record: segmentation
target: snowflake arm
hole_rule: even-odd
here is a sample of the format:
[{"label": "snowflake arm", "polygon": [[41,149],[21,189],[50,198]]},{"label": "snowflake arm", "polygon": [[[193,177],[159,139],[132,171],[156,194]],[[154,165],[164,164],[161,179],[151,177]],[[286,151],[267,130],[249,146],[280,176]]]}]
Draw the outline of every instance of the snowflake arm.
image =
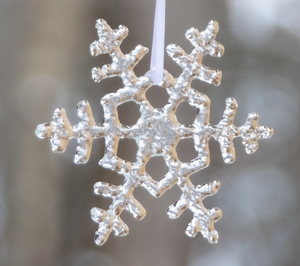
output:
[{"label": "snowflake arm", "polygon": [[127,178],[125,182],[122,186],[117,186],[106,184],[108,183],[99,182],[94,185],[94,193],[105,197],[109,197],[113,199],[113,202],[110,206],[109,210],[107,211],[97,208],[92,208],[91,213],[92,219],[99,224],[98,229],[95,234],[95,242],[99,245],[103,245],[106,241],[108,237],[113,229],[117,236],[123,236],[128,235],[129,229],[125,223],[121,220],[120,216],[123,210],[125,209],[131,213],[137,220],[141,220],[146,215],[146,211],[143,207],[134,197],[132,193],[134,189],[138,184],[138,182],[136,182],[130,178]]},{"label": "snowflake arm", "polygon": [[237,127],[233,124],[238,105],[235,99],[229,97],[226,101],[226,108],[223,115],[223,118],[218,125],[214,127],[214,132],[213,136],[220,144],[223,159],[225,163],[233,163],[236,157],[233,142],[233,138],[241,137],[243,141],[242,142],[245,146],[246,152],[250,154],[254,153],[258,147],[258,140],[263,139],[268,139],[273,135],[274,129],[258,125],[258,114],[254,113],[249,114],[247,118],[246,122],[243,126]]},{"label": "snowflake arm", "polygon": [[109,54],[112,58],[113,61],[112,64],[106,65],[101,68],[92,68],[92,77],[95,82],[99,82],[103,79],[118,76],[122,78],[125,85],[131,84],[135,84],[137,82],[137,78],[134,73],[133,69],[137,64],[145,55],[149,50],[141,45],[138,45],[133,51],[128,54],[124,55],[121,50],[120,46],[123,40],[128,34],[128,30],[125,26],[121,26],[116,30],[112,30],[105,20],[99,19],[96,23],[96,28],[98,32],[99,40],[92,43],[90,47],[91,53],[93,56],[97,56],[101,54]]},{"label": "snowflake arm", "polygon": [[201,64],[203,56],[208,54],[215,57],[221,57],[224,53],[224,46],[216,41],[215,40],[219,27],[217,21],[211,21],[205,31],[200,33],[197,29],[193,28],[189,29],[186,33],[186,37],[191,43],[195,47],[191,54],[186,54],[184,50],[178,45],[172,44],[167,47],[167,52],[172,59],[180,66],[183,68],[183,75],[193,79],[198,79],[216,86],[220,85],[222,76],[222,72],[219,70],[214,70]]},{"label": "snowflake arm", "polygon": [[67,147],[69,140],[73,138],[76,138],[78,142],[78,145],[76,149],[76,153],[74,161],[77,165],[78,164],[86,163],[89,159],[92,147],[92,143],[94,138],[103,137],[104,133],[103,128],[95,124],[91,108],[87,101],[80,101],[77,106],[77,111],[80,121],[78,125],[72,126],[71,125],[63,108],[59,108],[55,110],[51,123],[40,124],[37,128],[35,132],[38,137],[42,139],[50,139],[52,147],[52,151],[60,153],[65,151]]}]

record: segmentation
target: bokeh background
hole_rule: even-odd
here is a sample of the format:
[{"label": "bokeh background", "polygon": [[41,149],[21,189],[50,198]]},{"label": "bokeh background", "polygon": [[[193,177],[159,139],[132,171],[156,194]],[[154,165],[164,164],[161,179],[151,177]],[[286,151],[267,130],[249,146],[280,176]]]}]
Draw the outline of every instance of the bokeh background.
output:
[{"label": "bokeh background", "polygon": [[[234,97],[240,105],[235,120],[237,125],[243,124],[249,111],[260,113],[260,124],[273,127],[276,134],[269,140],[261,140],[259,150],[251,156],[246,154],[240,139],[235,140],[237,159],[233,165],[224,165],[218,144],[211,139],[211,166],[191,177],[194,184],[200,184],[220,179],[222,186],[218,194],[205,200],[206,207],[220,206],[224,217],[215,225],[221,237],[218,245],[211,245],[200,235],[191,240],[183,232],[192,215],[188,211],[176,220],[169,220],[165,210],[181,195],[179,189],[175,187],[158,199],[152,198],[146,190],[137,189],[135,195],[147,210],[147,216],[139,223],[126,212],[121,215],[130,228],[130,234],[123,238],[117,238],[112,235],[104,246],[96,247],[92,239],[97,225],[91,221],[89,212],[92,207],[108,208],[110,201],[93,195],[93,184],[99,180],[121,185],[123,178],[98,166],[97,162],[103,156],[104,140],[95,140],[90,161],[85,165],[75,165],[72,160],[77,142],[71,141],[66,152],[62,154],[52,154],[49,142],[37,139],[33,132],[38,124],[50,121],[55,108],[64,107],[72,124],[77,124],[76,105],[80,100],[87,100],[91,103],[96,122],[103,122],[103,111],[99,101],[104,95],[121,87],[121,80],[117,78],[103,81],[99,84],[94,83],[90,76],[90,69],[110,62],[110,58],[105,55],[94,58],[90,56],[89,46],[97,37],[94,25],[97,18],[105,18],[114,29],[121,24],[126,25],[130,31],[122,46],[123,52],[130,52],[138,43],[151,48],[152,32],[155,1],[119,0],[0,0],[0,133],[0,265],[7,266],[138,266],[162,265],[166,266],[227,265],[233,266],[262,265],[266,266],[299,265],[300,237],[300,174],[299,108],[300,104],[300,2],[296,0],[167,0],[166,43],[177,43],[189,52],[192,47],[184,37],[185,30],[193,26],[203,31],[212,18],[220,23],[220,31],[217,38],[226,48],[224,56],[220,59],[205,57],[204,64],[223,71],[222,85],[217,88],[199,81],[192,83],[194,88],[208,95],[212,102],[211,111],[211,122],[216,125],[221,118],[227,97]],[[168,100],[163,89],[154,88],[149,91],[149,98],[154,105],[160,107]],[[134,105],[122,106],[122,123],[132,123],[139,115]],[[124,141],[120,147],[120,156],[131,161],[135,158],[136,144]],[[147,170],[157,179],[165,172],[164,162],[159,158],[154,158]],[[192,143],[188,141],[178,147],[179,157],[183,160],[192,159],[195,154]],[[195,111],[188,105],[182,105],[177,113],[183,123],[190,123]],[[149,69],[150,59],[149,53],[136,68],[137,75],[142,75]],[[179,75],[180,68],[166,56],[165,68],[175,76]]]}]

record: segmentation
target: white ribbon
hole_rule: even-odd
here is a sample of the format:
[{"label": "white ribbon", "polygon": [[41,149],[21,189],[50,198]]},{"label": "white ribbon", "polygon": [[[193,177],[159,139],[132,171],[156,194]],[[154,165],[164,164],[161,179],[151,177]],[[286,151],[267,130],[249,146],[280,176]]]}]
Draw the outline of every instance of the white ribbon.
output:
[{"label": "white ribbon", "polygon": [[163,79],[164,63],[165,38],[165,18],[166,0],[156,0],[155,20],[154,22],[153,39],[152,44],[151,63],[150,68],[152,71],[152,77],[153,85],[159,85]]}]

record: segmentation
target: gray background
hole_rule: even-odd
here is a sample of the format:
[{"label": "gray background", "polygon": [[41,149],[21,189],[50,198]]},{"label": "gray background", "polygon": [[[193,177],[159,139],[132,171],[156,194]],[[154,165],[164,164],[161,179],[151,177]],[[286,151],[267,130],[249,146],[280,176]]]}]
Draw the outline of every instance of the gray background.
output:
[{"label": "gray background", "polygon": [[[89,55],[89,45],[97,38],[94,26],[95,20],[102,17],[115,29],[120,23],[126,25],[131,31],[121,47],[126,54],[138,44],[151,48],[152,32],[155,1],[121,0],[0,0],[0,132],[0,264],[6,266],[69,266],[168,265],[172,266],[221,265],[262,265],[266,266],[299,265],[298,255],[300,247],[299,160],[300,52],[300,2],[296,0],[171,0],[167,1],[166,43],[177,43],[189,52],[192,48],[184,36],[185,31],[193,26],[203,31],[212,18],[220,23],[220,31],[217,38],[226,48],[224,56],[220,59],[205,57],[204,64],[223,71],[222,85],[217,88],[199,81],[192,83],[194,88],[208,95],[212,102],[211,111],[211,121],[214,125],[221,119],[226,97],[234,97],[240,103],[235,122],[239,125],[243,124],[249,111],[260,113],[260,124],[275,128],[275,134],[271,140],[262,140],[257,152],[250,156],[246,154],[240,139],[235,140],[237,159],[233,165],[224,165],[217,142],[210,140],[211,154],[211,166],[191,177],[194,184],[200,184],[220,179],[222,186],[219,193],[204,201],[207,207],[219,206],[223,212],[223,218],[215,225],[221,237],[218,245],[211,245],[199,235],[192,240],[184,234],[185,225],[191,220],[191,213],[187,211],[178,220],[169,220],[165,211],[180,195],[179,189],[174,187],[159,199],[152,198],[146,190],[137,189],[135,195],[147,210],[147,216],[139,223],[126,212],[121,216],[130,228],[130,234],[123,238],[117,238],[112,235],[103,247],[94,246],[93,237],[97,225],[91,221],[89,212],[92,207],[108,208],[110,201],[93,195],[92,190],[94,182],[101,181],[122,184],[122,177],[97,165],[98,160],[103,156],[103,139],[95,141],[90,161],[85,165],[75,165],[72,160],[76,144],[73,140],[64,154],[52,154],[49,141],[40,141],[33,134],[37,124],[50,121],[55,108],[64,107],[72,124],[77,124],[76,105],[80,100],[89,100],[97,122],[103,122],[103,111],[98,101],[106,94],[114,91],[122,86],[120,79],[105,80],[99,84],[94,83],[90,77],[92,67],[110,63],[110,58],[105,55],[94,58]],[[135,143],[125,142],[120,146],[120,154],[127,159],[134,158]],[[192,159],[194,152],[192,145],[189,141],[179,148],[179,156],[184,160]],[[154,105],[160,106],[167,100],[162,90],[154,89],[149,95]],[[137,115],[133,106],[127,105],[122,110],[124,123],[130,123]],[[159,177],[164,171],[163,161],[157,159],[149,169],[153,175]],[[149,53],[136,68],[137,75],[143,75],[148,69],[150,58]],[[166,56],[165,68],[175,76],[180,74],[180,68]],[[193,114],[193,109],[184,106],[178,111],[182,121],[188,121]]]}]

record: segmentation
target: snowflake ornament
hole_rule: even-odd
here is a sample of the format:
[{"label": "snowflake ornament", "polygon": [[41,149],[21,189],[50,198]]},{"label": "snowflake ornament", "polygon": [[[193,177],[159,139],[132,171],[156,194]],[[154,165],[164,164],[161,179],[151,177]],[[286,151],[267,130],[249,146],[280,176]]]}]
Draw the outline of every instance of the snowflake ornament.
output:
[{"label": "snowflake ornament", "polygon": [[[146,97],[147,90],[152,86],[151,71],[140,77],[136,77],[133,69],[149,50],[139,44],[130,54],[124,55],[120,48],[122,42],[128,33],[128,29],[123,25],[113,31],[105,20],[101,19],[96,22],[99,40],[91,44],[91,52],[93,56],[107,53],[112,57],[112,64],[92,69],[92,77],[96,83],[103,79],[118,76],[122,78],[124,87],[103,97],[101,101],[104,111],[104,121],[103,125],[95,123],[90,105],[87,101],[81,101],[77,106],[77,110],[80,121],[78,125],[72,126],[68,120],[65,110],[61,108],[55,110],[52,121],[46,124],[39,125],[36,130],[36,135],[42,139],[50,139],[53,152],[64,152],[70,139],[77,138],[78,144],[74,161],[77,165],[88,162],[91,152],[93,140],[99,138],[105,138],[105,156],[98,162],[102,167],[113,170],[124,176],[124,184],[119,186],[111,185],[107,183],[99,182],[94,185],[95,194],[110,197],[113,201],[108,210],[97,208],[91,210],[92,220],[98,223],[98,229],[95,234],[95,244],[100,245],[105,243],[112,231],[118,236],[124,236],[128,234],[129,230],[126,224],[121,220],[120,216],[123,210],[129,211],[137,220],[141,220],[146,214],[146,209],[133,197],[133,192],[136,187],[143,186],[153,197],[159,197],[167,190],[176,184],[181,188],[182,194],[178,201],[171,205],[167,212],[171,219],[177,218],[188,208],[193,214],[193,218],[186,228],[186,235],[193,237],[199,232],[211,243],[218,243],[218,234],[213,224],[221,218],[222,212],[219,208],[206,209],[202,200],[218,192],[220,185],[219,180],[208,184],[194,186],[189,179],[191,175],[207,167],[210,162],[210,156],[208,143],[211,136],[220,143],[222,156],[225,163],[233,163],[235,159],[234,138],[241,137],[247,153],[251,154],[258,149],[258,139],[269,138],[273,135],[273,129],[258,125],[258,115],[254,113],[248,115],[246,123],[240,127],[234,126],[234,118],[238,106],[236,100],[232,98],[227,99],[223,118],[216,127],[209,123],[210,113],[210,101],[208,97],[191,88],[191,82],[196,79],[218,86],[221,80],[222,72],[211,69],[202,64],[202,58],[206,55],[221,57],[224,52],[224,47],[215,40],[219,27],[216,21],[210,21],[205,31],[201,32],[194,28],[189,29],[185,35],[194,48],[189,55],[180,46],[172,44],[167,47],[167,53],[182,69],[182,73],[178,78],[174,78],[171,74],[164,70],[163,80],[160,86],[166,89],[169,95],[169,102],[162,108],[153,108]],[[129,101],[133,101],[138,105],[141,115],[136,124],[132,126],[124,126],[119,122],[117,106]],[[158,155],[163,156],[168,168],[168,172],[160,181],[156,181],[145,171],[145,167],[150,158]],[[129,162],[117,157],[119,139],[135,139],[138,146],[137,158],[136,162]],[[193,138],[198,157],[189,162],[182,162],[177,158],[176,147],[179,141],[186,138]],[[179,104],[186,101],[192,106],[197,107],[197,115],[192,125],[187,126],[179,123],[175,114]]]}]

